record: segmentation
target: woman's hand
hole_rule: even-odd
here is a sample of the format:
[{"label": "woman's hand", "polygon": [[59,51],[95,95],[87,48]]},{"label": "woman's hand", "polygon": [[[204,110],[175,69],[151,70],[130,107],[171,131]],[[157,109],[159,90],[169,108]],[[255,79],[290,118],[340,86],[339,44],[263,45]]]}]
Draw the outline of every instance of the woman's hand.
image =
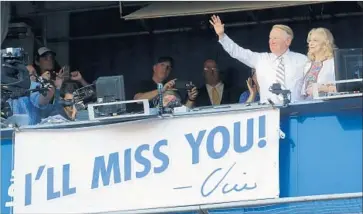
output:
[{"label": "woman's hand", "polygon": [[66,65],[64,66],[63,66],[59,72],[62,71],[63,71],[63,79],[65,80],[69,80],[70,78],[70,67]]},{"label": "woman's hand", "polygon": [[62,69],[59,71],[60,72],[56,74],[56,78],[54,82],[55,87],[58,89],[60,89],[63,83],[64,79],[64,70]]},{"label": "woman's hand", "polygon": [[312,96],[313,92],[313,88],[312,85],[309,85],[306,89],[305,91],[306,95],[311,96]]},{"label": "woman's hand", "polygon": [[250,93],[248,98],[246,102],[247,103],[249,103],[254,102],[257,94],[257,85],[252,85],[252,80],[253,82],[252,78],[248,78],[247,82],[246,80],[247,86],[248,88]]},{"label": "woman's hand", "polygon": [[319,92],[332,93],[336,92],[336,88],[335,84],[322,84],[319,88]]},{"label": "woman's hand", "polygon": [[246,81],[248,89],[250,93],[251,94],[252,94],[256,95],[257,93],[257,85],[252,85],[252,80],[253,82],[252,78],[248,78],[248,80]]},{"label": "woman's hand", "polygon": [[77,112],[77,110],[75,106],[73,105],[72,113],[71,118],[73,120],[75,120]]},{"label": "woman's hand", "polygon": [[[336,92],[336,88],[335,84],[321,84],[318,89],[318,92],[328,93],[332,93]],[[311,85],[307,87],[306,91],[305,91],[308,96],[313,96],[313,86]]]}]

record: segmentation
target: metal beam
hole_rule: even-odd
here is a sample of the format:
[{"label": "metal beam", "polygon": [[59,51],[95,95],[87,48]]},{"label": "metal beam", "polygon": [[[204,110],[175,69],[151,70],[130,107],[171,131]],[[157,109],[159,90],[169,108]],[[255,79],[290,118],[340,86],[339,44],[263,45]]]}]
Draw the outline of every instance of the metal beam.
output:
[{"label": "metal beam", "polygon": [[[132,32],[124,33],[110,34],[106,34],[91,36],[74,37],[62,38],[52,38],[48,39],[48,43],[53,43],[71,41],[80,40],[101,39],[116,38],[132,36],[143,35],[150,35],[151,32],[145,31],[139,32]],[[254,25],[261,24],[286,23],[297,21],[306,21],[312,19],[309,17],[303,16],[305,17],[300,17],[286,18],[269,20],[259,21],[258,22],[254,21],[249,22],[227,23],[225,25],[226,28],[241,27]],[[334,18],[338,18],[358,16],[363,16],[363,12],[357,12],[353,13],[343,13],[337,14],[333,17],[332,15],[327,14],[313,17],[316,19],[324,20]],[[159,30],[153,30],[152,33],[157,34],[177,32],[185,32],[193,30],[190,26],[185,28],[179,28]]]},{"label": "metal beam", "polygon": [[154,30],[150,32],[146,31],[136,32],[123,33],[109,34],[104,34],[92,36],[73,37],[65,38],[54,38],[48,39],[48,43],[66,42],[69,41],[82,40],[101,39],[118,38],[122,37],[135,36],[142,35],[159,34],[177,32],[186,32],[192,30],[192,28],[175,28],[175,29],[155,30]]}]

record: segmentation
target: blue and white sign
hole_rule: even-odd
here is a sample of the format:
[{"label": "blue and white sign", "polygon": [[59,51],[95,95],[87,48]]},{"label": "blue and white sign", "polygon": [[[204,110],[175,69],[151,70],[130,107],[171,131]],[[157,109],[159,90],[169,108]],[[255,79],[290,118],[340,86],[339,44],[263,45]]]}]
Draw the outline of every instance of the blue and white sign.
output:
[{"label": "blue and white sign", "polygon": [[14,213],[74,213],[120,211],[217,203],[244,200],[275,198],[279,196],[279,109],[260,111],[222,113],[192,117],[149,120],[95,127],[75,129],[43,130],[31,130],[15,133],[15,200]]}]

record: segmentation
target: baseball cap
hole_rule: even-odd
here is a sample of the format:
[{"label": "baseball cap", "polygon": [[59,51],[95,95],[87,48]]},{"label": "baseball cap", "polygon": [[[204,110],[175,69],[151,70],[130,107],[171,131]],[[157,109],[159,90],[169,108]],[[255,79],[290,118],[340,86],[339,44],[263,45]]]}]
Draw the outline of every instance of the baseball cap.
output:
[{"label": "baseball cap", "polygon": [[44,55],[45,53],[50,52],[55,55],[56,55],[56,53],[50,49],[46,47],[42,47],[38,49],[37,54],[40,56]]},{"label": "baseball cap", "polygon": [[155,64],[166,62],[170,62],[172,68],[174,65],[174,61],[172,57],[164,56],[163,57],[159,57],[156,62]]}]

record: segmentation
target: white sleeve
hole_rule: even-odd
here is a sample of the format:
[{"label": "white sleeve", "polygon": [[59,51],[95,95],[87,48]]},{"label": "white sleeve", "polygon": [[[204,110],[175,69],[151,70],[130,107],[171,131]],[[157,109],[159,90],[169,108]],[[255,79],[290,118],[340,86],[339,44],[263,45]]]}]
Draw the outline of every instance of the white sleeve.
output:
[{"label": "white sleeve", "polygon": [[219,41],[219,42],[227,53],[232,57],[252,68],[255,68],[259,58],[260,54],[261,53],[252,52],[251,50],[242,48],[238,45],[225,34],[224,35]]},{"label": "white sleeve", "polygon": [[324,61],[323,67],[318,79],[318,83],[320,83],[324,84],[324,83],[336,81],[335,72],[335,67],[334,60],[330,59],[329,61],[325,62]]},{"label": "white sleeve", "polygon": [[291,102],[295,102],[303,100],[303,95],[305,94],[303,90],[305,84],[304,83],[304,77],[300,78],[296,80],[293,88],[291,92]]},{"label": "white sleeve", "polygon": [[327,79],[324,81],[329,82],[331,82],[336,81],[335,72],[335,65],[333,60],[330,67],[329,65],[329,69],[326,72],[325,78]]}]

